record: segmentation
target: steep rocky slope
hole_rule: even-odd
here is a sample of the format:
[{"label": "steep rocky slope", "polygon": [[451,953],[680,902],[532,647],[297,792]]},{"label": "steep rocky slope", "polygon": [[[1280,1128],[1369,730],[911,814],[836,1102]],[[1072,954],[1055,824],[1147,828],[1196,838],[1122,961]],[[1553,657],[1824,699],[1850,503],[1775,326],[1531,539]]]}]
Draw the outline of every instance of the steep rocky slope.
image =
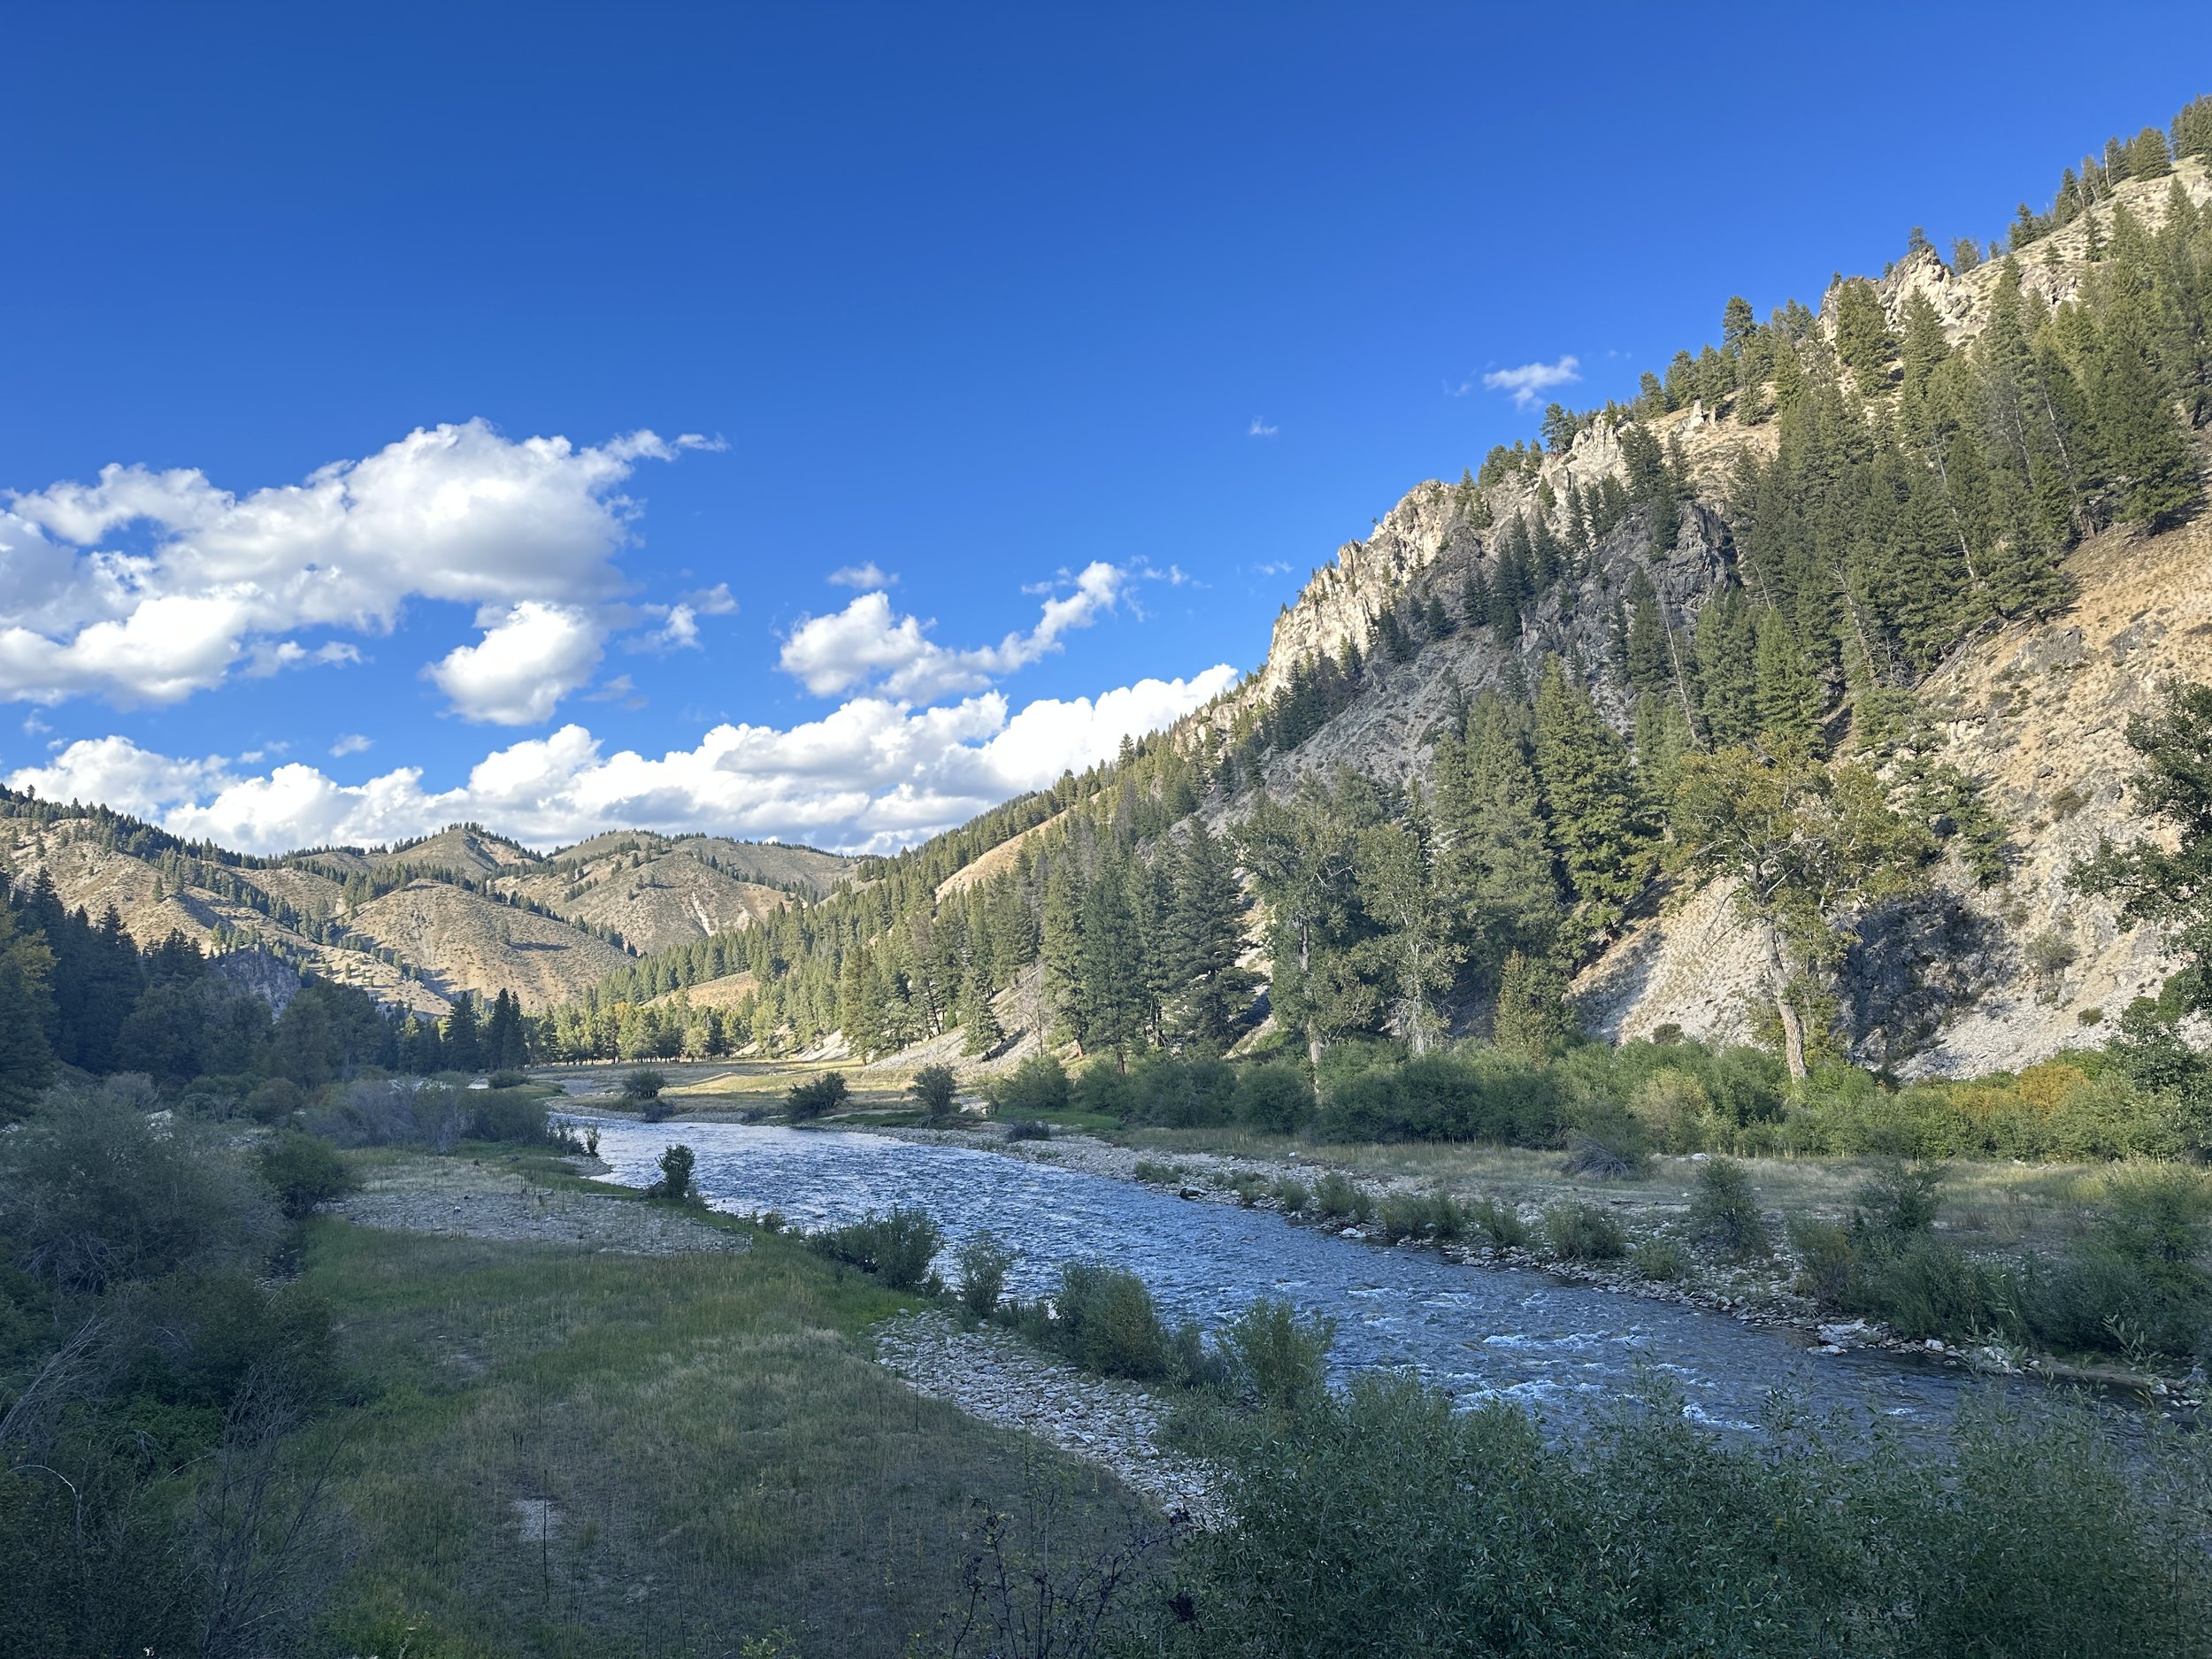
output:
[{"label": "steep rocky slope", "polygon": [[[1946,757],[1978,780],[2015,833],[2016,860],[2005,883],[1981,889],[1956,867],[1947,869],[1934,895],[1907,911],[1878,918],[1845,976],[1863,1058],[1879,1062],[1916,1036],[1924,1041],[1898,1067],[1908,1074],[1962,1074],[2032,1063],[2071,1043],[2095,1040],[2135,995],[2153,995],[2175,966],[2152,931],[2119,932],[2113,905],[2071,894],[2066,872],[2105,835],[2124,840],[2139,833],[2124,785],[2135,768],[2124,735],[2129,716],[2151,710],[2169,679],[2212,680],[2212,526],[2200,521],[2161,537],[2112,532],[2080,548],[2070,563],[2081,595],[2069,611],[2045,623],[2012,626],[1975,642],[1930,680],[1923,695],[1943,723]],[[1586,1019],[1603,1035],[1633,1038],[1671,1023],[1694,1033],[1742,1036],[1762,968],[1723,890],[1680,894],[1663,913],[1640,921],[1579,983]]]}]

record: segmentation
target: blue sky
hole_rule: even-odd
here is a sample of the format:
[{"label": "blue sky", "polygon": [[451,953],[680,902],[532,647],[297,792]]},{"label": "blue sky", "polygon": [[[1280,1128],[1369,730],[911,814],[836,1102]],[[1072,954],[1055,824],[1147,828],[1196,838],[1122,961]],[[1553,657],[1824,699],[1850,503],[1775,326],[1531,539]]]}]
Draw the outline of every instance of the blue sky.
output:
[{"label": "blue sky", "polygon": [[1416,482],[1458,472],[1534,423],[1486,373],[1575,358],[1574,403],[1632,394],[1638,373],[1715,334],[1724,299],[1816,301],[1834,270],[1878,270],[1917,222],[1936,240],[2001,234],[2016,201],[2047,202],[2066,162],[2212,88],[2212,21],[2202,6],[2132,6],[2093,32],[2059,7],[1765,8],[1310,6],[89,6],[20,12],[0,132],[5,396],[0,418],[0,771],[245,846],[379,840],[473,816],[546,845],[629,822],[888,849],[1093,757],[1260,662],[1278,605]]}]

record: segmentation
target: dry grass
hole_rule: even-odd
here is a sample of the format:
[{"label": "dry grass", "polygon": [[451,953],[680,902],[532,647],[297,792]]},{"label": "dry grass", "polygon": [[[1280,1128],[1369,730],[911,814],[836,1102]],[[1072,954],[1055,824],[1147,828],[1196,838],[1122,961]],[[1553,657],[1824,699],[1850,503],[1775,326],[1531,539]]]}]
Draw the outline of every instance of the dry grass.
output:
[{"label": "dry grass", "polygon": [[781,1240],[763,1238],[750,1253],[638,1258],[564,1248],[393,1235],[323,1220],[314,1226],[307,1277],[337,1312],[347,1362],[367,1389],[367,1404],[320,1432],[346,1432],[339,1489],[361,1551],[333,1617],[338,1651],[394,1653],[403,1636],[412,1656],[722,1655],[752,1636],[787,1631],[800,1654],[898,1655],[948,1601],[974,1500],[1013,1501],[1033,1476],[1074,1484],[1098,1526],[1130,1513],[1134,1502],[1103,1477],[910,1393],[867,1358],[857,1333],[906,1302]]}]

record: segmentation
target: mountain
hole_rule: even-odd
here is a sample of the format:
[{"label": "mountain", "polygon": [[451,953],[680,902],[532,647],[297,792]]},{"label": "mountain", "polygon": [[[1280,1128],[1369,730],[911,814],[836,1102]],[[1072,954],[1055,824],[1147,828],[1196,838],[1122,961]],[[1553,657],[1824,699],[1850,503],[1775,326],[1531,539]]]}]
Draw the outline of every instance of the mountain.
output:
[{"label": "mountain", "polygon": [[[1266,664],[1217,702],[1103,765],[872,868],[872,888],[765,929],[747,948],[761,986],[753,1033],[796,1048],[841,1035],[856,1051],[944,1057],[985,990],[1019,1054],[1045,1033],[1125,1048],[1169,1035],[1193,992],[1177,943],[1191,826],[1271,833],[1245,843],[1248,910],[1221,942],[1275,983],[1255,1013],[1320,1034],[1500,1030],[1548,999],[1595,1033],[1795,1041],[1909,1075],[2014,1068],[2101,1035],[2177,967],[2154,930],[2122,931],[2112,904],[2074,893],[2067,874],[2102,838],[2136,836],[2128,718],[2156,710],[2167,679],[2212,678],[2212,546],[2198,513],[2212,406],[2212,105],[2200,101],[2175,123],[2070,168],[2050,209],[2021,214],[2008,247],[1938,253],[1918,238],[1879,277],[1838,280],[1814,309],[1724,307],[1722,343],[1682,353],[1628,405],[1546,411],[1542,439],[1494,451],[1479,472],[1421,484],[1314,576],[1277,619]],[[1713,779],[1756,787],[1783,777],[1822,810],[1861,787],[1877,797],[1891,864],[1828,882],[1809,918],[1746,909],[1712,819],[1739,807]]]},{"label": "mountain", "polygon": [[317,976],[361,987],[386,1003],[442,1017],[463,990],[488,998],[507,988],[533,1013],[573,1001],[645,952],[754,926],[780,906],[826,894],[856,872],[856,861],[803,848],[626,832],[542,856],[479,826],[455,826],[429,837],[380,849],[312,849],[275,858],[251,857],[180,839],[105,809],[57,805],[0,790],[0,858],[19,888],[50,878],[65,905],[98,917],[111,906],[142,948],[176,931],[219,951],[257,944]]}]

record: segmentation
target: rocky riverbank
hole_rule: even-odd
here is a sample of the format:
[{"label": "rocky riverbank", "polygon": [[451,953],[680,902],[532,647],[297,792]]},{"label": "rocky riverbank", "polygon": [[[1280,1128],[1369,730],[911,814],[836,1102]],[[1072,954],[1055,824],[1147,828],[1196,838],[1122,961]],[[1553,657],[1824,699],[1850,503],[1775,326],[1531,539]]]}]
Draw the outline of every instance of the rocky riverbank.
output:
[{"label": "rocky riverbank", "polygon": [[[1532,1248],[1392,1238],[1379,1218],[1320,1220],[1308,1212],[1285,1217],[1294,1225],[1320,1226],[1379,1248],[1429,1248],[1463,1266],[1533,1270],[1613,1293],[1698,1309],[1793,1335],[1816,1352],[1836,1355],[1855,1348],[1879,1348],[1914,1363],[2110,1388],[2176,1409],[2201,1408],[2202,1377],[2182,1379],[2109,1366],[2082,1366],[1989,1343],[1970,1347],[1899,1335],[1877,1321],[1839,1320],[1794,1289],[1795,1266],[1786,1248],[1762,1262],[1728,1263],[1692,1256],[1680,1279],[1648,1279],[1632,1260],[1576,1263]],[[1272,1186],[1285,1178],[1312,1187],[1328,1169],[1298,1161],[1202,1151],[1177,1151],[1170,1156],[1118,1146],[1081,1133],[1057,1133],[1049,1141],[1014,1141],[996,1124],[947,1129],[883,1128],[873,1132],[906,1141],[961,1146],[1106,1178],[1164,1187],[1188,1201],[1284,1210]],[[1619,1198],[1594,1189],[1587,1196],[1627,1225],[1632,1238],[1665,1234],[1686,1207]],[[1378,1213],[1391,1196],[1421,1197],[1433,1190],[1433,1181],[1366,1175],[1357,1179]],[[1515,1205],[1525,1225],[1540,1235],[1541,1209]],[[1769,1214],[1769,1230],[1778,1240],[1786,1233],[1782,1216]]]},{"label": "rocky riverbank", "polygon": [[331,1206],[331,1212],[362,1225],[401,1231],[508,1241],[560,1243],[618,1253],[650,1256],[707,1250],[745,1250],[750,1240],[669,1208],[603,1194],[557,1191],[534,1186],[517,1175],[458,1159],[419,1159],[388,1165],[368,1177],[360,1191]]},{"label": "rocky riverbank", "polygon": [[1093,1378],[1039,1355],[1007,1332],[987,1327],[964,1327],[946,1315],[921,1311],[888,1321],[876,1329],[877,1357],[921,1394],[945,1401],[981,1421],[1024,1431],[1077,1457],[1099,1464],[1172,1514],[1181,1511],[1200,1525],[1210,1524],[1220,1513],[1209,1471],[1202,1463],[1162,1448],[1156,1441],[1168,1413],[1163,1403],[1135,1385]]}]

